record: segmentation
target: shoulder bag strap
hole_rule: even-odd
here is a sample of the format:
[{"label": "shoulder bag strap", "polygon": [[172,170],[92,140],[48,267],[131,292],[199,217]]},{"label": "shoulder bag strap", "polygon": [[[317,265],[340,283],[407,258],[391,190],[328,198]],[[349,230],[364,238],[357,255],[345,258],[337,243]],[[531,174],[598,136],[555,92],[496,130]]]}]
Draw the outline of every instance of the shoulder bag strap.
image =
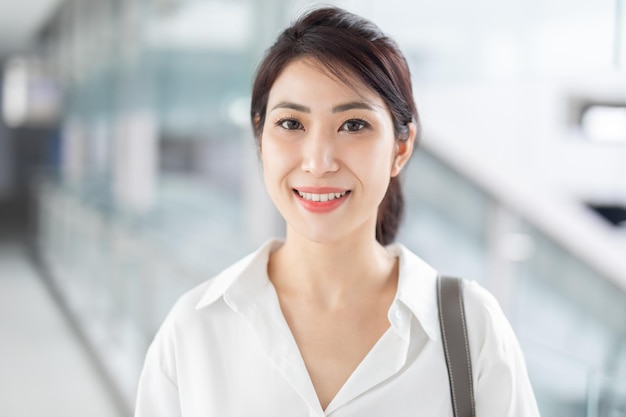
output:
[{"label": "shoulder bag strap", "polygon": [[437,296],[439,308],[439,317],[445,355],[449,378],[453,409],[455,417],[475,417],[473,386],[471,362],[463,302],[462,280],[458,278],[440,276],[437,280]]}]

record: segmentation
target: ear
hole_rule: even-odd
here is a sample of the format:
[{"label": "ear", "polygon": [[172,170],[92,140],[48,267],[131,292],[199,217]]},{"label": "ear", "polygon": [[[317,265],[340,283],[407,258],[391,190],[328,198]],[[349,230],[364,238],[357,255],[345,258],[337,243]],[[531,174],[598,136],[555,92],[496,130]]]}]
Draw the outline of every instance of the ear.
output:
[{"label": "ear", "polygon": [[395,150],[395,154],[393,162],[392,161],[391,177],[394,177],[400,174],[401,171],[410,158],[412,154],[417,130],[414,123],[408,123],[409,131],[409,136],[407,140],[403,141],[396,141]]}]

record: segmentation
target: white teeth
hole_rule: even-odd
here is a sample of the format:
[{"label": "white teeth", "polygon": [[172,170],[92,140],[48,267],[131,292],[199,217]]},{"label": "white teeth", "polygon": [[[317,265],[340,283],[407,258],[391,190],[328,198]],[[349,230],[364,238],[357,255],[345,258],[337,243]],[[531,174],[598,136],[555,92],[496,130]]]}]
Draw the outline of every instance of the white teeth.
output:
[{"label": "white teeth", "polygon": [[339,193],[326,193],[322,194],[306,193],[296,190],[301,197],[306,200],[318,202],[325,202],[339,198],[343,197],[347,192],[346,191]]}]

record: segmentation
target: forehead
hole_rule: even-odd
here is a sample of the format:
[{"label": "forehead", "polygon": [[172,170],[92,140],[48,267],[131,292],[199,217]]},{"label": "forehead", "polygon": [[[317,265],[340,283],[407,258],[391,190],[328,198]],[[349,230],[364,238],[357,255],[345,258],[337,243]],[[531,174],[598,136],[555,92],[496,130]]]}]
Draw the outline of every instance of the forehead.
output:
[{"label": "forehead", "polygon": [[327,65],[311,58],[305,57],[294,60],[286,65],[276,79],[270,90],[269,102],[291,98],[314,101],[318,98],[322,100],[332,100],[336,101],[349,100],[365,101],[377,106],[386,107],[382,98],[373,90],[364,84],[356,74],[348,69],[339,65]]}]

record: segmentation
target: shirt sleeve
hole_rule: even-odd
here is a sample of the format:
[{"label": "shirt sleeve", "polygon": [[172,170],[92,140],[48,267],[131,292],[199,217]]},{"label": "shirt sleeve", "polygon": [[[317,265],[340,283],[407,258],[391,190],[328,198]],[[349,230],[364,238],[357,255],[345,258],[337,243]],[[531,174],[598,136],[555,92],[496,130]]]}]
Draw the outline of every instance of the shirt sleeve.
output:
[{"label": "shirt sleeve", "polygon": [[495,298],[488,292],[474,282],[465,284],[465,306],[473,370],[474,391],[477,417],[540,417],[536,401],[529,379],[523,354],[517,339],[509,323]]},{"label": "shirt sleeve", "polygon": [[178,388],[172,366],[173,356],[173,345],[168,346],[165,334],[166,330],[165,326],[157,334],[147,353],[143,369],[139,381],[135,407],[135,417],[178,417],[182,415],[180,405]]}]

